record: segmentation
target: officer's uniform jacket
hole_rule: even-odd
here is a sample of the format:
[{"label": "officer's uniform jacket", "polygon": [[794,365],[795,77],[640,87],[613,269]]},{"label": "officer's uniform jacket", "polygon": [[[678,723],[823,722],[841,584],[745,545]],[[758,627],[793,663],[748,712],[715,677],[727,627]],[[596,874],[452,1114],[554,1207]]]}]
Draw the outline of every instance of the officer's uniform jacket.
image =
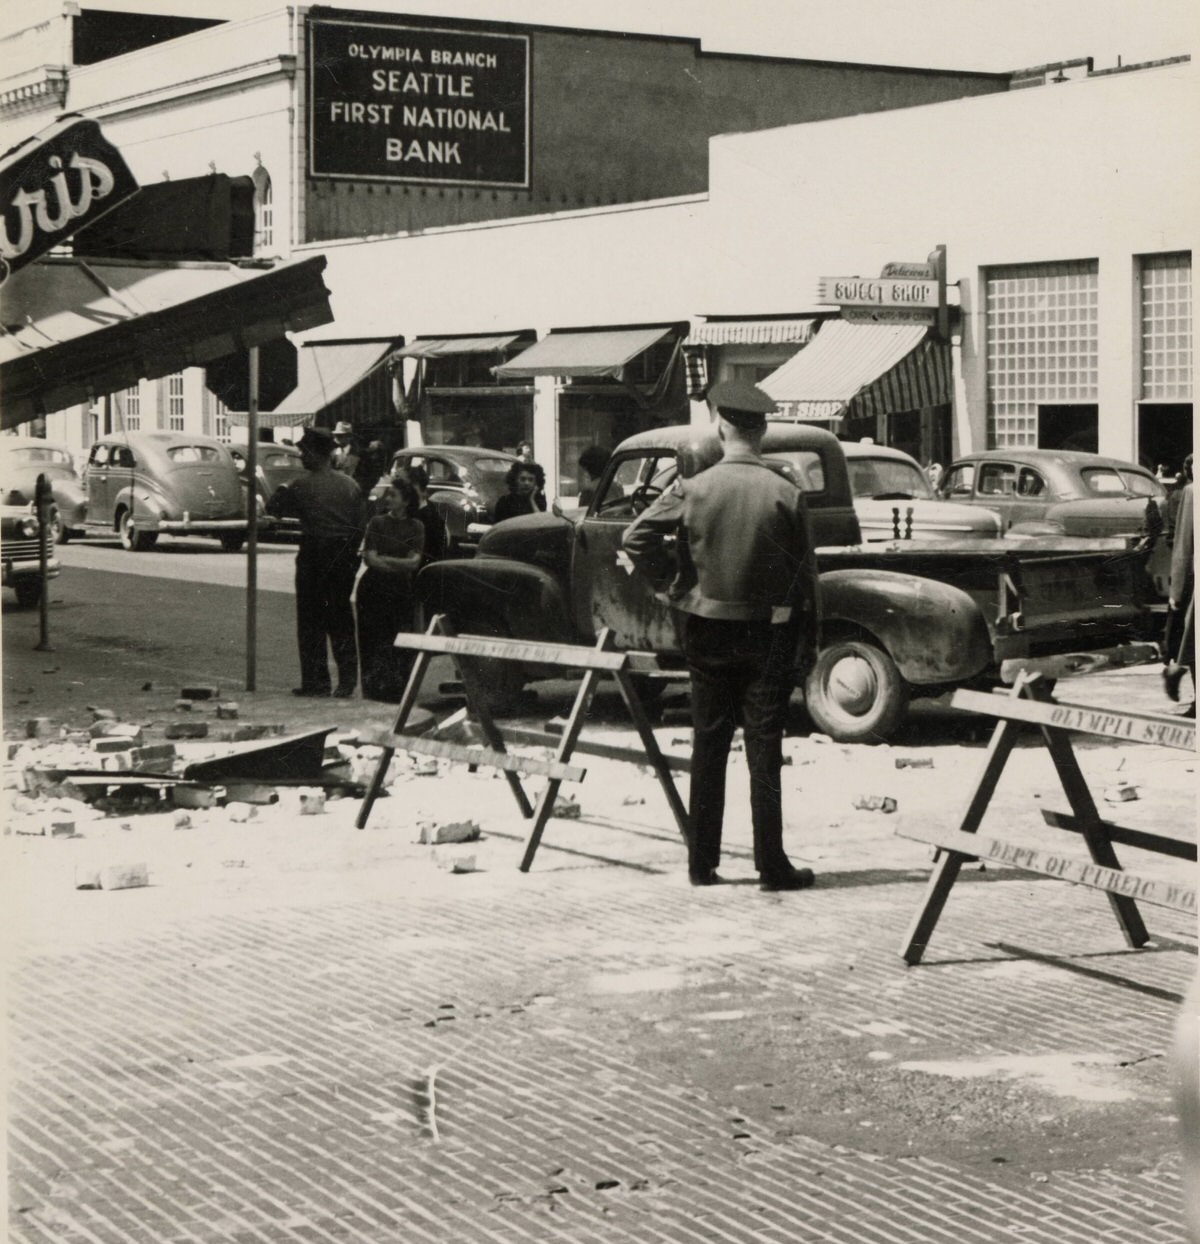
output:
[{"label": "officer's uniform jacket", "polygon": [[[665,590],[670,603],[679,610],[707,618],[734,621],[764,620],[779,623],[792,621],[797,613],[819,616],[816,566],[803,491],[751,453],[731,451],[713,466],[691,478],[676,480],[626,531],[622,544],[634,565]],[[676,536],[673,556],[667,540]]]}]

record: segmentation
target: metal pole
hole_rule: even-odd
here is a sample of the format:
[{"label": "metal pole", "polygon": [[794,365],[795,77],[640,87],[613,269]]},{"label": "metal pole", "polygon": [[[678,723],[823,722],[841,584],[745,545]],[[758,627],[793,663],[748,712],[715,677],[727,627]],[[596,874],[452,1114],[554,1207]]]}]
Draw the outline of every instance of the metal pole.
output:
[{"label": "metal pole", "polygon": [[39,552],[39,572],[41,588],[39,596],[39,641],[34,651],[54,651],[49,638],[48,601],[49,576],[48,578],[49,539],[48,526],[49,500],[51,496],[51,487],[45,474],[39,474],[35,486],[35,511],[39,526],[38,546]]},{"label": "metal pole", "polygon": [[246,691],[256,691],[257,557],[258,515],[257,464],[259,380],[259,349],[255,346],[249,349],[248,386],[248,443],[246,456],[248,477],[246,566],[247,570],[246,647]]}]

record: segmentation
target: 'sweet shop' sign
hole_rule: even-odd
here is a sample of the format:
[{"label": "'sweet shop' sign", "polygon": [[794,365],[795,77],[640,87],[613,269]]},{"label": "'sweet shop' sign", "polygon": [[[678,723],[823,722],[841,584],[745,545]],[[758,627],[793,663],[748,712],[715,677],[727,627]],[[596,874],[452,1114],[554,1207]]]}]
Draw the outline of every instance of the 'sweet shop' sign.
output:
[{"label": "'sweet shop' sign", "polygon": [[309,21],[309,173],[319,177],[521,188],[529,185],[529,41],[527,36],[314,19]]}]

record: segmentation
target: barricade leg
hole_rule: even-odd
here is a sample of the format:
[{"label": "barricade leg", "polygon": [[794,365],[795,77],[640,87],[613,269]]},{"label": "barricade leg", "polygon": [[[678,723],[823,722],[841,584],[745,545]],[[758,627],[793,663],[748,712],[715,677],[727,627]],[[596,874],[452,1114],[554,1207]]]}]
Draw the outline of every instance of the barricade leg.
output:
[{"label": "barricade leg", "polygon": [[682,836],[687,840],[688,828],[687,812],[678,793],[668,765],[654,736],[649,719],[629,673],[623,669],[613,673],[619,689],[642,742],[648,760],[654,771],[663,790]]}]

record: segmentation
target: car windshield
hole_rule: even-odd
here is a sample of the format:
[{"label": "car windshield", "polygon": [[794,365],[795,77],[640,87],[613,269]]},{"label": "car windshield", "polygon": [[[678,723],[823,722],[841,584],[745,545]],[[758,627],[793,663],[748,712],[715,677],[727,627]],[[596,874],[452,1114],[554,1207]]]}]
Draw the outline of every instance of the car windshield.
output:
[{"label": "car windshield", "polygon": [[1122,471],[1129,492],[1134,496],[1153,497],[1163,497],[1166,493],[1166,488],[1161,482],[1151,475],[1136,471]]},{"label": "car windshield", "polygon": [[479,458],[474,461],[474,469],[484,476],[505,476],[512,465],[512,460],[496,458]]},{"label": "car windshield", "polygon": [[923,472],[914,463],[882,457],[851,457],[847,462],[853,496],[857,498],[888,499],[930,499],[933,494],[927,479]]},{"label": "car windshield", "polygon": [[211,446],[182,445],[168,449],[167,454],[170,461],[176,465],[219,462],[222,458],[219,450]]},{"label": "car windshield", "polygon": [[279,453],[273,453],[265,456],[261,461],[261,465],[265,468],[303,468],[298,457],[291,455]]},{"label": "car windshield", "polygon": [[819,493],[824,491],[826,486],[823,463],[819,453],[812,451],[796,451],[791,453],[770,455],[769,462],[773,459],[785,462],[790,470],[789,478],[807,493]]}]

